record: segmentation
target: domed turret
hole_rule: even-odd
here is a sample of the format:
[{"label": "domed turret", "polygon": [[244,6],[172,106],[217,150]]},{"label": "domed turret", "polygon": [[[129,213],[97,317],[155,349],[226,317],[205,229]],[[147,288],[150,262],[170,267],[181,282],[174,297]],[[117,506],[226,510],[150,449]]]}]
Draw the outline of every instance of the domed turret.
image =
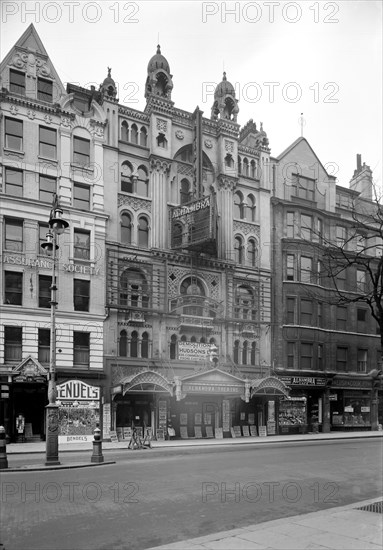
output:
[{"label": "domed turret", "polygon": [[115,83],[115,82],[111,76],[111,69],[112,68],[108,67],[108,74],[101,85],[100,86],[100,91],[102,95],[107,96],[111,98],[116,98],[117,93],[117,89]]},{"label": "domed turret", "polygon": [[235,96],[235,90],[233,85],[227,80],[225,71],[222,80],[215,90],[214,95],[214,103],[212,108],[211,117],[212,120],[224,119],[234,121],[232,122],[237,122],[237,117],[239,110],[238,105],[238,101]]},{"label": "domed turret", "polygon": [[147,70],[148,74],[155,71],[159,69],[163,69],[165,71],[170,74],[170,67],[168,62],[164,56],[161,53],[160,45],[158,45],[156,54],[149,61]]},{"label": "domed turret", "polygon": [[170,67],[168,62],[164,56],[161,53],[160,45],[158,45],[156,54],[149,61],[147,70],[148,74],[145,87],[145,97],[147,98],[151,95],[159,96],[164,98],[171,99],[171,92],[173,87],[172,76],[170,73]]},{"label": "domed turret", "polygon": [[228,80],[227,82],[226,72],[224,72],[222,81],[217,87],[215,91],[214,96],[215,99],[223,97],[227,95],[232,95],[235,99],[235,91],[233,86]]}]

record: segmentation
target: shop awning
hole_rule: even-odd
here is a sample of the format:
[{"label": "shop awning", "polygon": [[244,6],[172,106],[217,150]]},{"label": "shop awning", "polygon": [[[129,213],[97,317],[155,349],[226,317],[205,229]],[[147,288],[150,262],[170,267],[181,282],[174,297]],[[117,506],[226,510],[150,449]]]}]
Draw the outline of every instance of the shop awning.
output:
[{"label": "shop awning", "polygon": [[129,392],[154,393],[169,393],[172,397],[173,393],[173,384],[160,374],[154,371],[149,370],[147,371],[141,371],[123,379],[119,384],[112,388],[112,394],[122,393],[124,395]]},{"label": "shop awning", "polygon": [[289,396],[290,389],[283,381],[276,377],[271,376],[259,379],[255,379],[251,381],[251,398],[255,395],[283,395],[287,397]]}]

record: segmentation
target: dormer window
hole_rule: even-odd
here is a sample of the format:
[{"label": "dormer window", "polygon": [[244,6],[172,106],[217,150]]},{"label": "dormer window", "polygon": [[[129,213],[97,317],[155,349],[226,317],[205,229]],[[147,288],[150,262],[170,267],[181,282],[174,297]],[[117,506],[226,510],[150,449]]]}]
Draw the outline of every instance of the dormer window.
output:
[{"label": "dormer window", "polygon": [[11,69],[10,70],[10,91],[21,95],[25,95],[25,73]]}]

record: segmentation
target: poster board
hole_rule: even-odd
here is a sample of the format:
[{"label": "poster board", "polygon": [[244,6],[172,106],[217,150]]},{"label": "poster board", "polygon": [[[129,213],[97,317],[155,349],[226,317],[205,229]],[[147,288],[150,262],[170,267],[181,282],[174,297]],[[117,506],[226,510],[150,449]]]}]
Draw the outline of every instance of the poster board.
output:
[{"label": "poster board", "polygon": [[180,426],[180,435],[182,439],[188,439],[188,431],[186,426]]},{"label": "poster board", "polygon": [[251,425],[250,428],[250,433],[251,437],[257,437],[258,435],[257,431],[257,427],[255,425]]},{"label": "poster board", "polygon": [[119,441],[123,439],[123,428],[121,427],[117,427],[116,430],[116,432],[118,440]]},{"label": "poster board", "polygon": [[32,423],[25,423],[25,433],[24,431],[25,438],[28,438],[33,437]]},{"label": "poster board", "polygon": [[123,435],[124,439],[130,439],[132,434],[132,429],[129,427],[124,427],[123,430]]},{"label": "poster board", "polygon": [[103,422],[102,426],[103,430],[103,439],[109,439],[110,435],[111,415],[111,407],[110,403],[104,403],[103,406]]},{"label": "poster board", "polygon": [[235,437],[242,437],[241,427],[239,426],[234,426],[233,428],[235,435]]},{"label": "poster board", "polygon": [[162,428],[158,428],[156,431],[156,437],[157,441],[163,441],[165,440],[165,436],[164,429]]},{"label": "poster board", "polygon": [[237,437],[236,436],[235,432],[233,427],[230,428],[231,436],[233,438]]},{"label": "poster board", "polygon": [[247,425],[243,425],[242,428],[242,432],[244,437],[250,437],[249,426]]},{"label": "poster board", "polygon": [[267,435],[267,430],[266,426],[259,426],[259,430],[258,428],[259,433],[259,437],[266,437]]},{"label": "poster board", "polygon": [[213,427],[211,426],[206,426],[206,437],[209,438],[214,438]]},{"label": "poster board", "polygon": [[218,439],[223,439],[223,429],[221,428],[216,428],[215,431],[215,438]]},{"label": "poster board", "polygon": [[202,438],[202,431],[201,426],[195,426],[194,429],[195,434],[195,438]]},{"label": "poster board", "polygon": [[195,425],[199,425],[202,424],[202,413],[195,413],[195,419],[194,421]]},{"label": "poster board", "polygon": [[167,401],[163,400],[159,400],[159,428],[165,429],[167,424]]},{"label": "poster board", "polygon": [[188,417],[187,413],[181,413],[180,416],[180,425],[187,425],[188,421]]},{"label": "poster board", "polygon": [[118,442],[118,438],[117,433],[115,430],[110,430],[109,435],[110,438],[112,442]]},{"label": "poster board", "polygon": [[255,424],[255,414],[253,413],[249,413],[248,416],[248,422],[250,425]]},{"label": "poster board", "polygon": [[268,421],[267,424],[267,434],[270,435],[275,435],[276,433],[276,422],[274,421]]}]

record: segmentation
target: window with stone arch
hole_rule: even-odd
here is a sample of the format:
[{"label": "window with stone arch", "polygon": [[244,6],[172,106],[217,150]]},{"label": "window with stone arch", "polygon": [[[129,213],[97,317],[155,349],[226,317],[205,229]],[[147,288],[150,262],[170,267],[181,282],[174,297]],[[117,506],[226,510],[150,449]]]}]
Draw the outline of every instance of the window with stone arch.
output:
[{"label": "window with stone arch", "polygon": [[250,364],[253,366],[257,365],[256,364],[256,342],[252,342],[251,346],[250,355]]},{"label": "window with stone arch", "polygon": [[180,187],[180,203],[181,205],[190,202],[191,198],[191,185],[188,179],[184,178],[181,180]]},{"label": "window with stone arch", "polygon": [[144,248],[148,248],[149,244],[149,222],[146,216],[140,216],[138,219],[138,246],[140,246]]},{"label": "window with stone arch", "polygon": [[250,165],[250,177],[255,179],[256,177],[256,162],[253,160],[251,160]]},{"label": "window with stone arch", "polygon": [[131,143],[136,144],[138,144],[138,128],[136,124],[132,124],[131,129]]},{"label": "window with stone arch", "polygon": [[238,236],[236,236],[234,241],[235,261],[238,265],[242,265],[243,261],[243,241],[242,237]]},{"label": "window with stone arch", "polygon": [[141,357],[144,358],[148,358],[149,356],[149,336],[148,332],[144,332],[142,335],[141,344]]},{"label": "window with stone arch", "polygon": [[186,315],[204,316],[203,299],[205,295],[205,291],[204,287],[202,283],[198,278],[194,277],[187,277],[181,284],[180,290],[180,294],[189,297],[184,300],[188,304],[183,307],[183,313]]},{"label": "window with stone arch", "polygon": [[238,190],[234,195],[234,201],[233,214],[234,218],[238,219],[242,219],[244,218],[243,197],[242,192],[241,194]]},{"label": "window with stone arch", "polygon": [[246,220],[253,222],[255,222],[256,218],[256,201],[255,196],[251,194],[247,196],[246,211]]},{"label": "window with stone arch", "polygon": [[121,230],[121,242],[124,244],[131,244],[132,240],[132,219],[130,214],[124,211],[121,215],[120,220],[121,220],[120,224]]},{"label": "window with stone arch", "polygon": [[176,359],[177,357],[177,335],[173,334],[171,337],[170,342],[170,359]]},{"label": "window with stone arch", "polygon": [[140,270],[133,268],[128,268],[121,274],[119,290],[119,306],[135,307],[143,309],[147,309],[150,304],[148,283],[144,274]]},{"label": "window with stone arch", "polygon": [[243,342],[242,351],[242,363],[243,365],[247,365],[248,363],[248,342],[246,341]]},{"label": "window with stone arch", "polygon": [[130,343],[130,357],[134,357],[137,358],[138,356],[138,342],[139,340],[137,331],[133,331],[131,334]]},{"label": "window with stone arch", "polygon": [[237,159],[238,165],[238,174],[241,175],[242,173],[242,161],[240,156],[238,156],[238,161]]},{"label": "window with stone arch", "polygon": [[235,340],[234,344],[233,353],[233,360],[235,364],[239,364],[240,362],[240,342],[239,340]]},{"label": "window with stone arch", "polygon": [[133,172],[133,168],[130,162],[128,161],[124,161],[121,166],[121,191],[129,193],[133,193],[133,180],[132,176]]},{"label": "window with stone arch", "polygon": [[231,154],[228,153],[225,157],[225,166],[228,168],[233,168],[234,166],[234,160]]},{"label": "window with stone arch", "polygon": [[235,304],[234,317],[238,319],[253,321],[257,320],[257,315],[256,298],[254,290],[248,286],[242,284],[238,284],[235,290]]},{"label": "window with stone arch", "polygon": [[123,141],[129,141],[129,127],[128,122],[124,120],[121,124],[121,126],[120,139]]},{"label": "window with stone arch", "polygon": [[137,173],[136,193],[141,196],[148,197],[149,195],[149,183],[148,172],[145,166],[139,166]]},{"label": "window with stone arch", "polygon": [[256,240],[252,238],[251,237],[248,241],[247,246],[247,263],[252,267],[256,267],[257,263],[258,253],[258,249]]},{"label": "window with stone arch", "polygon": [[127,355],[127,340],[128,342],[127,334],[126,330],[122,330],[120,333],[119,344],[119,356],[124,357],[128,356]]},{"label": "window with stone arch", "polygon": [[243,175],[247,177],[249,176],[249,162],[247,158],[244,158],[243,161]]},{"label": "window with stone arch", "polygon": [[148,136],[146,128],[143,125],[140,130],[140,145],[146,147],[147,145],[147,136]]}]

